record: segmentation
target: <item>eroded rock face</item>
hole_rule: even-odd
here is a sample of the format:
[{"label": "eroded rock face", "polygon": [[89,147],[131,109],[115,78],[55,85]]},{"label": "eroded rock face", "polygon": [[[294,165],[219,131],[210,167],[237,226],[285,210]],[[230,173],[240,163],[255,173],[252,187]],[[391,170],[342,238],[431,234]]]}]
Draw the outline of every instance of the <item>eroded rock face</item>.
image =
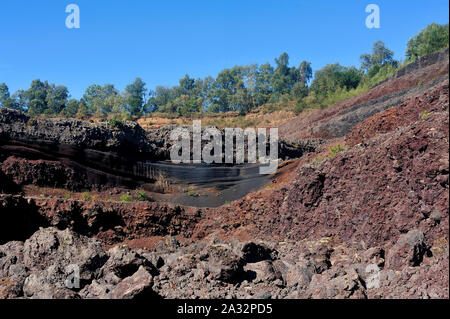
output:
[{"label": "eroded rock face", "polygon": [[0,245],[12,241],[23,241],[30,237],[39,227],[47,225],[45,219],[38,213],[38,209],[32,202],[28,201],[22,197],[10,196],[4,196],[0,195]]},{"label": "eroded rock face", "polygon": [[[77,170],[74,168],[57,161],[29,160],[12,156],[8,158],[2,163],[0,165],[0,174],[10,185],[4,188],[9,189],[14,188],[17,189],[25,185],[48,186],[75,191],[92,188],[92,184],[89,184],[88,176],[81,170]],[[13,193],[9,191],[8,193]]]},{"label": "eroded rock face", "polygon": [[97,236],[104,244],[112,245],[122,242],[126,239],[143,237],[176,235],[191,236],[194,226],[201,217],[201,211],[193,208],[165,204],[145,202],[128,203],[100,202],[91,201],[91,202],[60,199],[26,199],[20,196],[0,195],[0,215],[4,222],[0,223],[0,244],[13,240],[19,240],[23,241],[30,237],[38,228],[51,226],[64,231],[67,227],[80,234],[88,236]]},{"label": "eroded rock face", "polygon": [[[142,165],[149,161],[171,160],[170,154],[175,142],[170,139],[171,132],[178,126],[170,126],[146,131],[135,122],[126,122],[113,125],[107,122],[94,123],[70,119],[34,119],[16,110],[0,108],[0,177],[5,176],[14,187],[18,188],[28,185],[63,188],[76,191],[87,189],[113,188],[118,186],[136,188],[145,183],[154,182],[160,172],[141,174],[137,172]],[[305,153],[313,152],[321,142],[317,139],[290,141],[279,139],[278,156],[283,159],[298,158]],[[192,127],[185,127],[192,131]],[[11,189],[5,187],[5,191]],[[222,130],[224,140],[225,135]]]},{"label": "eroded rock face", "polygon": [[78,120],[68,119],[32,119],[23,113],[10,109],[0,108],[0,138],[4,141],[15,141],[37,146],[71,146],[75,149],[119,150],[140,151],[145,151],[149,149],[146,145],[146,133],[139,125],[133,122],[126,122],[121,124],[120,128],[114,127],[107,123],[96,124]]}]

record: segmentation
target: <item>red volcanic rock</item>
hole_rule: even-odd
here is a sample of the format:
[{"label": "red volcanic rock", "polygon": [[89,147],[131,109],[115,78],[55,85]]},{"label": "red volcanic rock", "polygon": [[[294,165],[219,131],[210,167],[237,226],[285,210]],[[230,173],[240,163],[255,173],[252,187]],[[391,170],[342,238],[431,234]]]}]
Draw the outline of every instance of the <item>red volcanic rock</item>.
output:
[{"label": "red volcanic rock", "polygon": [[449,81],[447,80],[436,86],[433,87],[422,95],[412,97],[405,100],[399,105],[388,109],[373,116],[356,126],[346,137],[346,143],[353,146],[371,138],[379,134],[386,133],[394,130],[400,126],[404,126],[416,121],[420,118],[424,118],[433,112],[439,112],[448,108],[449,94]]},{"label": "red volcanic rock", "polygon": [[[203,237],[211,233],[224,238],[244,237],[257,238],[273,241],[312,241],[331,236],[335,238],[332,245],[302,247],[299,243],[297,256],[306,256],[303,263],[280,256],[283,260],[280,270],[291,285],[298,282],[310,289],[294,296],[323,298],[356,297],[401,297],[440,298],[448,295],[448,285],[439,281],[448,266],[448,245],[449,217],[448,152],[449,124],[448,111],[434,111],[425,118],[418,118],[408,125],[378,136],[365,143],[346,150],[318,164],[302,166],[297,169],[292,183],[272,192],[264,191],[252,194],[243,199],[216,210],[209,210],[202,221],[197,225],[195,233]],[[362,262],[377,265],[381,270],[381,288],[366,291],[362,284],[366,275],[363,270],[356,273],[348,265]],[[322,260],[318,277],[310,285],[306,279],[313,268],[317,269],[316,260]],[[422,287],[421,281],[429,283]],[[397,284],[404,287],[394,288]],[[338,267],[344,267],[341,273]]]},{"label": "red volcanic rock", "polygon": [[27,160],[22,158],[10,157],[0,164],[0,169],[3,175],[15,184],[19,186],[28,185],[46,186],[71,190],[89,189],[92,185],[88,185],[88,180],[86,175],[57,161],[33,160]]},{"label": "red volcanic rock", "polygon": [[39,214],[45,217],[49,224],[62,229],[69,227],[82,234],[95,236],[108,245],[112,245],[127,240],[144,237],[174,235],[182,235],[187,238],[191,236],[193,227],[201,217],[199,211],[193,208],[185,208],[178,206],[161,203],[140,202],[132,203],[127,203],[92,201],[80,201],[49,199],[36,199],[36,204],[39,208]]},{"label": "red volcanic rock", "polygon": [[112,299],[135,299],[144,297],[150,292],[153,285],[153,277],[146,271],[144,267],[140,267],[136,273],[120,282],[114,290],[112,294]]},{"label": "red volcanic rock", "polygon": [[424,235],[420,230],[414,229],[405,234],[401,236],[398,241],[389,251],[387,258],[386,266],[391,269],[400,269],[406,266],[418,266],[422,263],[424,256],[427,252],[429,248],[427,246]]},{"label": "red volcanic rock", "polygon": [[[308,238],[329,235],[339,235],[343,240],[364,241],[369,247],[395,240],[402,233],[418,227],[433,239],[444,234],[448,229],[448,184],[443,183],[436,177],[448,174],[448,167],[440,167],[448,164],[448,112],[440,112],[432,115],[409,126],[379,137],[371,141],[366,145],[358,146],[339,154],[334,158],[326,161],[313,168],[300,168],[293,186],[289,187],[285,201],[279,212],[283,216],[290,216],[292,221],[287,223],[280,229],[281,233],[285,232],[294,238]],[[311,176],[322,174],[324,178],[322,194],[315,207],[311,207],[302,195],[302,187],[311,185]],[[445,223],[437,227],[429,223],[427,211],[434,209],[444,212]]]},{"label": "red volcanic rock", "polygon": [[394,105],[400,104],[404,100],[421,94],[440,81],[448,74],[449,64],[449,49],[447,48],[428,56],[423,57],[417,61],[404,67],[391,77],[376,85],[368,91],[353,97],[340,101],[335,104],[330,106],[323,110],[312,110],[305,113],[282,125],[279,129],[280,136],[289,140],[294,140],[315,137],[327,138],[342,137],[349,133],[354,126],[367,119],[379,112],[387,109]]}]

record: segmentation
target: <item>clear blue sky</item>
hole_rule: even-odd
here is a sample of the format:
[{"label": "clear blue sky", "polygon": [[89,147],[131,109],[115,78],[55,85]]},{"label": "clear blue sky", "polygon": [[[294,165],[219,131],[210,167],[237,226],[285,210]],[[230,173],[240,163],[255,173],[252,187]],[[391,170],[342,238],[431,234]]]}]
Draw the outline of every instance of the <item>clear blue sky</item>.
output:
[{"label": "clear blue sky", "polygon": [[[93,83],[103,84],[111,83],[121,90],[137,77],[142,77],[149,87],[153,89],[158,85],[174,86],[187,73],[193,77],[216,76],[221,69],[242,64],[273,62],[284,50],[291,56],[291,65],[297,65],[303,60],[311,61],[314,71],[329,63],[339,62],[344,65],[359,65],[359,55],[370,50],[374,41],[383,40],[396,54],[397,59],[403,58],[407,40],[431,22],[448,23],[449,4],[447,0],[357,0],[341,1],[315,0],[166,0],[162,1],[146,0],[2,0],[0,8],[0,82],[6,82],[12,93],[19,89],[27,89],[33,79],[39,78],[53,83],[66,85],[75,99],[81,97],[86,87]],[[365,7],[371,3],[378,4],[381,10],[381,29],[367,29],[365,25]],[[66,16],[65,7],[71,3],[79,5],[81,12],[81,28],[70,30],[65,27]]]}]

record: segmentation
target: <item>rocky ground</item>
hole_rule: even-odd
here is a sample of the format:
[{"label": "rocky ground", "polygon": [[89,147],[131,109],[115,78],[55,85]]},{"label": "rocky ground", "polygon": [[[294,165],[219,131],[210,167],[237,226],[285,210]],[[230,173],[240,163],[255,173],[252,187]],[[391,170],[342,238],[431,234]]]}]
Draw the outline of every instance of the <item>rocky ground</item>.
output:
[{"label": "rocky ground", "polygon": [[[132,153],[156,154],[159,144],[164,145],[163,131],[146,131],[131,122],[122,129],[78,121],[44,121],[37,123],[20,113],[0,110],[0,298],[112,298],[116,299],[169,298],[449,298],[449,92],[448,49],[423,58],[362,95],[338,103],[330,108],[311,112],[294,119],[279,128],[285,142],[299,151],[298,158],[281,174],[275,176],[267,187],[219,208],[198,208],[154,202],[122,202],[106,200],[100,192],[98,198],[69,198],[57,195],[66,190],[84,189],[94,182],[103,183],[108,191],[117,186],[133,188],[133,179],[126,174],[115,174],[90,165],[102,158],[104,167],[116,163],[120,171],[123,149],[129,146]],[[53,187],[55,196],[40,196],[28,191],[32,187]]]}]

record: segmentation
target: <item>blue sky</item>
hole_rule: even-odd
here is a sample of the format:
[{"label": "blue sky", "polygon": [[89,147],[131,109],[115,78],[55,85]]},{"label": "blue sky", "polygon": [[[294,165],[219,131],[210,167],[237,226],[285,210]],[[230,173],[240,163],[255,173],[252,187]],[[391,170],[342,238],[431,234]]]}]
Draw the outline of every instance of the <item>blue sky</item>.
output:
[{"label": "blue sky", "polygon": [[[312,62],[313,69],[317,70],[329,63],[339,62],[344,65],[359,65],[359,56],[371,49],[373,42],[383,40],[390,49],[394,50],[398,59],[403,58],[407,40],[431,22],[448,23],[449,4],[447,0],[369,0],[365,1],[291,0],[166,0],[162,1],[146,0],[13,0],[2,0],[0,8],[0,82],[6,82],[12,93],[18,89],[27,89],[34,78],[68,86],[73,97],[80,98],[88,85],[95,83],[102,84],[111,83],[121,90],[137,77],[142,77],[149,87],[153,89],[158,85],[174,86],[187,73],[193,77],[215,76],[223,68],[246,64],[272,62],[284,51],[289,53],[291,65],[298,65],[303,59]],[[368,29],[365,25],[366,14],[365,7],[371,3],[379,4],[381,12],[381,29]],[[66,16],[65,7],[71,3],[78,4],[81,12],[81,28],[69,30],[65,25]]]}]

